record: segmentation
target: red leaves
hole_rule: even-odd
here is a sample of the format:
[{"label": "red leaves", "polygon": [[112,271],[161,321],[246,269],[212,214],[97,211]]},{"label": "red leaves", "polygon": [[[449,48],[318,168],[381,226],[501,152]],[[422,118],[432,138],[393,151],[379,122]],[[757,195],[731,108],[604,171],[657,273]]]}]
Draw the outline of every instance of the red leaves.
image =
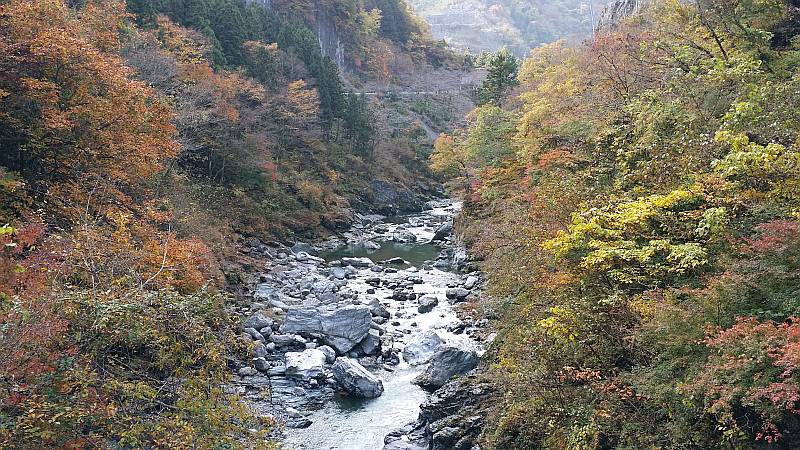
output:
[{"label": "red leaves", "polygon": [[739,318],[735,325],[728,329],[714,331],[703,341],[713,352],[695,384],[688,390],[704,395],[709,402],[709,411],[724,417],[731,417],[738,404],[752,408],[759,414],[763,427],[757,438],[771,443],[783,437],[778,428],[786,414],[796,415],[800,413],[800,325],[794,318],[784,323],[760,322],[754,318]]},{"label": "red leaves", "polygon": [[800,241],[800,222],[788,220],[775,220],[757,226],[756,229],[760,236],[754,239],[747,239],[748,250],[755,253],[770,254],[780,254],[788,250],[790,246],[795,245]]}]

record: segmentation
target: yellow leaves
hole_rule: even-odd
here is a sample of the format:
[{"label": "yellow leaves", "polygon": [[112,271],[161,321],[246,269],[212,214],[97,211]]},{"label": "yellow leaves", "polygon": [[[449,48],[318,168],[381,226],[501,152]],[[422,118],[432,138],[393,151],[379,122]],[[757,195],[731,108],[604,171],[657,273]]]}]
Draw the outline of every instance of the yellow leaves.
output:
[{"label": "yellow leaves", "polygon": [[539,320],[537,324],[547,335],[560,338],[568,342],[574,342],[578,336],[577,327],[578,323],[572,312],[565,307],[561,306],[556,306],[549,309],[550,316],[543,319]]}]

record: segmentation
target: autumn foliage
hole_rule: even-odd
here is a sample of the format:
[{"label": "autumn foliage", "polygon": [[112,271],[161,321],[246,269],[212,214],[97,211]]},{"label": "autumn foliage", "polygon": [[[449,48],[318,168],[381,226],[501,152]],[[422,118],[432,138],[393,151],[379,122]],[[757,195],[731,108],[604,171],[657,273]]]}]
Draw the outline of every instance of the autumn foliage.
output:
[{"label": "autumn foliage", "polygon": [[431,160],[434,169],[451,178],[451,188],[465,192],[467,209],[460,222],[464,237],[482,258],[501,317],[499,338],[490,352],[491,376],[505,393],[500,407],[491,408],[483,445],[491,448],[797,448],[800,429],[798,358],[798,204],[800,125],[798,118],[798,11],[796,3],[780,0],[758,2],[705,0],[694,3],[665,0],[650,2],[642,11],[578,47],[559,42],[538,48],[519,66],[519,86],[497,106],[475,110],[467,127],[439,140]]}]

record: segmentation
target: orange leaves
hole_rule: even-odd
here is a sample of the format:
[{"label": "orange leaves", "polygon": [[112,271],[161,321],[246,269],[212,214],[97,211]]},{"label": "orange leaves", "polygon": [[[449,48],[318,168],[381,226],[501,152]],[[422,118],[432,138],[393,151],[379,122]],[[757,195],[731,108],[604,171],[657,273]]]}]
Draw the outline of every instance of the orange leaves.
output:
[{"label": "orange leaves", "polygon": [[0,45],[1,56],[11,58],[2,68],[5,73],[0,82],[0,87],[9,94],[0,100],[5,118],[25,138],[19,149],[30,156],[20,161],[0,161],[25,175],[35,171],[35,165],[44,165],[42,177],[74,179],[96,178],[111,183],[134,183],[160,170],[162,161],[175,155],[177,151],[169,108],[157,99],[155,93],[142,83],[130,79],[131,70],[125,66],[117,52],[119,48],[118,27],[124,17],[122,2],[104,2],[100,5],[90,4],[76,11],[59,1],[36,2],[21,0],[5,3],[0,9],[4,45]]}]

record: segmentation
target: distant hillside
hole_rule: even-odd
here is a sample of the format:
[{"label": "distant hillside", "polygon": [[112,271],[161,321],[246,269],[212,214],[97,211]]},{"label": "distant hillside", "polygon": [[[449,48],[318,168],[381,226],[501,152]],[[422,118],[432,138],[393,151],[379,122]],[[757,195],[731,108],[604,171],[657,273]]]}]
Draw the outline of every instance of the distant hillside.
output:
[{"label": "distant hillside", "polygon": [[593,25],[598,19],[609,0],[411,0],[409,1],[430,24],[435,38],[447,40],[454,47],[476,53],[483,51],[493,51],[505,46],[520,57],[527,54],[529,49],[563,38],[580,39],[591,35]]}]

